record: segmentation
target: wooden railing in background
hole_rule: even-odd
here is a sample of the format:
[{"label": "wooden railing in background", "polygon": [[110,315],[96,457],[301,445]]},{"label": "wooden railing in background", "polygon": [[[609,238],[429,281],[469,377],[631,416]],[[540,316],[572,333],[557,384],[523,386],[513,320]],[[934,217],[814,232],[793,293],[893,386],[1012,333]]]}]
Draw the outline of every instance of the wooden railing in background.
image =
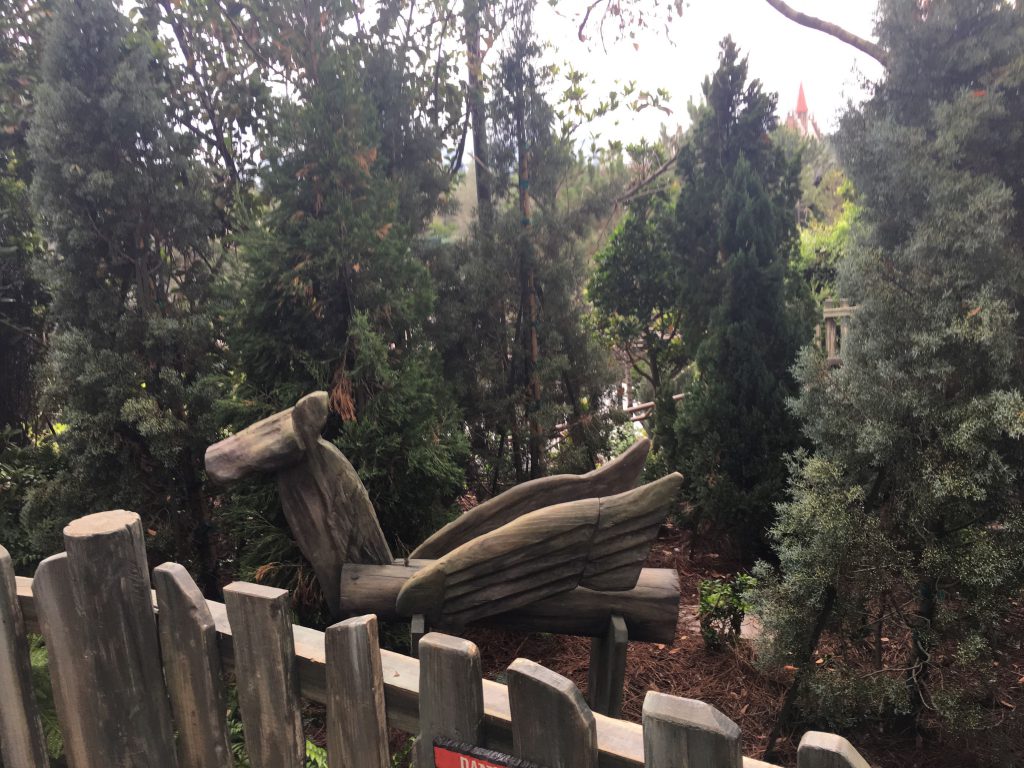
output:
[{"label": "wooden railing in background", "polygon": [[[33,579],[15,578],[8,553],[0,547],[0,735],[4,765],[10,768],[37,768],[48,765],[31,683],[26,632],[42,632],[49,654],[49,668],[69,765],[73,768],[216,768],[231,766],[222,671],[234,671],[248,754],[254,768],[302,768],[305,742],[300,714],[302,697],[326,704],[329,766],[389,768],[387,727],[419,735],[415,751],[418,768],[432,766],[435,740],[447,739],[517,755],[543,768],[754,768],[768,765],[740,755],[740,729],[714,707],[698,701],[648,692],[640,725],[594,714],[572,682],[531,661],[519,658],[507,669],[508,686],[482,679],[479,650],[469,641],[432,632],[421,639],[419,660],[379,649],[375,616],[352,617],[321,632],[290,624],[287,591],[240,582],[225,587],[225,604],[204,600],[184,567],[168,563],[155,569],[150,583],[139,517],[130,512],[108,512],[77,519],[65,529],[66,552],[43,561]],[[842,737],[812,732],[805,735],[798,751],[798,768],[867,768],[867,764]]]}]

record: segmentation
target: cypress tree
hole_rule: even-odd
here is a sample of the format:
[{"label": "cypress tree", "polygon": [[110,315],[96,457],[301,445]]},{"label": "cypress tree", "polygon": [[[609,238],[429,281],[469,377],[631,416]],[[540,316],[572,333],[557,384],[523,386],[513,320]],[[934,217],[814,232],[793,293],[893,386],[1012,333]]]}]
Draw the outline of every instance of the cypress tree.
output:
[{"label": "cypress tree", "polygon": [[202,452],[213,436],[209,419],[220,365],[212,290],[217,268],[209,241],[211,207],[203,196],[205,177],[191,160],[192,147],[172,129],[165,113],[160,48],[152,39],[132,33],[127,21],[109,0],[61,1],[49,28],[29,140],[34,164],[32,203],[49,245],[43,267],[53,299],[51,315],[54,326],[43,373],[44,395],[51,411],[65,427],[58,443],[65,467],[32,494],[22,514],[41,552],[57,551],[61,526],[70,518],[93,511],[121,507],[139,512],[153,538],[154,557],[174,557],[196,565],[203,587],[216,590],[215,559],[209,536],[209,515],[202,489]]},{"label": "cypress tree", "polygon": [[[791,501],[781,506],[774,536],[782,573],[777,579],[765,568],[763,660],[801,666],[794,697],[809,717],[841,725],[882,713],[963,730],[1001,721],[995,689],[1004,684],[994,653],[1006,636],[1012,601],[1024,584],[1024,275],[1024,98],[1024,13],[1018,5],[1001,2],[888,0],[882,4],[879,37],[889,52],[889,69],[866,103],[843,117],[838,146],[862,206],[839,277],[841,293],[860,305],[844,347],[844,366],[829,373],[819,356],[808,350],[800,360],[801,393],[795,404],[815,453],[797,457]],[[827,632],[840,639],[825,664],[810,664],[811,655]],[[998,728],[985,737],[1004,756]]]},{"label": "cypress tree", "polygon": [[810,334],[810,295],[801,281],[789,279],[797,244],[796,211],[800,159],[788,160],[783,149],[772,142],[770,133],[775,127],[775,96],[764,92],[758,80],[748,82],[747,63],[729,38],[723,42],[719,70],[704,82],[705,104],[696,112],[694,130],[680,156],[681,189],[676,207],[675,245],[679,260],[683,336],[696,357],[695,381],[687,388],[676,424],[674,461],[686,478],[684,490],[698,524],[708,523],[728,536],[748,559],[758,552],[785,488],[786,454],[799,445],[799,427],[786,407],[786,399],[797,391],[789,369]]}]

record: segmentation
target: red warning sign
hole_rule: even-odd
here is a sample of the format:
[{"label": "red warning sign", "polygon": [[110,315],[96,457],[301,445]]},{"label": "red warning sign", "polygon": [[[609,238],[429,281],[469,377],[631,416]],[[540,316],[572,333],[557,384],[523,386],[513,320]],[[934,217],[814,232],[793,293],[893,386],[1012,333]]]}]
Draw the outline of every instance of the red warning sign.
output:
[{"label": "red warning sign", "polygon": [[514,757],[483,748],[468,745],[442,738],[434,740],[434,768],[540,768],[535,765]]}]

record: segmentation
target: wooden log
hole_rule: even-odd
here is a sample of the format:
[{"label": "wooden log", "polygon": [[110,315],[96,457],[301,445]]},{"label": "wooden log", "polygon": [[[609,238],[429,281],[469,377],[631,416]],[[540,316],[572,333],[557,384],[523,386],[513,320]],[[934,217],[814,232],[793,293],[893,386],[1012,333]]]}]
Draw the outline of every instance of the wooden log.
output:
[{"label": "wooden log", "polygon": [[420,640],[419,681],[419,729],[415,749],[415,765],[419,768],[431,768],[434,764],[433,745],[436,738],[443,737],[474,746],[483,745],[483,730],[484,708],[481,661],[478,647],[469,641],[431,631]]},{"label": "wooden log", "polygon": [[49,764],[42,727],[33,693],[31,670],[25,623],[17,599],[15,576],[11,558],[7,550],[0,545],[0,689],[3,693],[3,702],[0,711],[0,763],[8,768],[45,768]]},{"label": "wooden log", "polygon": [[302,728],[299,683],[291,621],[288,591],[235,581],[224,589],[226,606],[232,629],[238,697],[243,721],[246,747],[253,768],[305,768],[305,741]]},{"label": "wooden log", "polygon": [[377,622],[376,616],[369,615],[349,619],[329,627],[325,635],[327,678],[327,743],[329,768],[390,768],[386,714]]},{"label": "wooden log", "polygon": [[519,658],[508,667],[508,691],[512,722],[513,750],[516,756],[538,765],[562,768],[598,768],[597,734],[595,718],[576,686],[566,678],[531,661]]},{"label": "wooden log", "polygon": [[164,672],[178,734],[178,753],[181,764],[190,768],[229,768],[232,764],[225,713],[227,708],[215,622],[203,596],[185,568],[177,563],[165,563],[155,568],[152,575],[159,609],[158,627]]},{"label": "wooden log", "polygon": [[[604,636],[612,615],[622,615],[630,640],[652,642],[673,643],[678,616],[680,593],[678,574],[672,569],[642,569],[635,588],[625,591],[597,591],[581,587],[469,625],[507,627],[521,630],[596,637]],[[396,602],[403,585],[423,564],[411,560],[409,566],[397,565],[376,566],[348,564],[342,569],[340,592],[340,608],[344,615],[374,613],[382,620],[409,619],[398,612]]]},{"label": "wooden log", "polygon": [[569,502],[534,511],[460,546],[417,572],[401,589],[397,601],[398,612],[408,614],[424,613],[434,626],[464,627],[469,622],[508,612],[572,590],[579,586],[610,591],[627,591],[635,586],[652,544],[681,484],[682,476],[674,472],[654,482],[614,496]]},{"label": "wooden log", "polygon": [[805,734],[798,747],[797,762],[798,768],[870,768],[868,763],[858,752],[849,741],[838,735],[812,731]]},{"label": "wooden log", "polygon": [[704,702],[649,691],[644,701],[642,715],[645,768],[741,768],[743,764],[740,743],[740,730],[736,724],[714,707]]},{"label": "wooden log", "polygon": [[[414,734],[419,731],[420,665],[418,661],[402,654],[380,650],[385,693],[385,702],[389,724],[399,730]],[[614,719],[595,713],[599,754],[599,768],[644,768],[643,733],[639,724]],[[304,698],[326,704],[327,694],[324,633],[300,626],[293,626],[292,631],[298,663],[301,692]],[[484,679],[483,684],[484,716],[483,722],[484,746],[509,753],[512,749],[511,716],[506,685]],[[222,664],[229,671],[234,669],[233,635],[224,604],[213,601],[206,601],[217,627]],[[16,582],[19,603],[29,631],[38,631],[40,616],[31,578],[17,577]],[[742,768],[776,768],[761,761],[744,756]]]},{"label": "wooden log", "polygon": [[517,519],[523,515],[546,507],[573,501],[617,494],[633,488],[642,470],[652,444],[646,437],[635,443],[619,457],[584,475],[558,475],[529,481],[518,485],[480,504],[436,532],[412,552],[411,557],[417,559],[437,559],[465,543]]},{"label": "wooden log", "polygon": [[611,617],[605,636],[592,639],[588,680],[588,698],[591,710],[613,717],[619,717],[621,708],[628,643],[628,633],[624,619],[617,615]]},{"label": "wooden log", "polygon": [[[57,638],[56,647],[47,636],[51,665],[55,655],[67,654],[57,662],[58,672],[75,690],[73,702],[79,710],[65,715],[91,722],[80,731],[89,738],[82,747],[83,765],[164,768],[177,767],[171,712],[160,662],[159,645],[141,522],[136,513],[119,510],[94,514],[74,520],[63,530],[66,553],[66,580],[59,588],[70,589],[70,596],[61,596],[53,603],[71,614],[49,616],[49,629],[71,620],[73,636]],[[80,618],[76,628],[72,616]]]},{"label": "wooden log", "polygon": [[207,474],[214,480],[221,483],[230,483],[256,472],[277,470],[298,462],[302,457],[305,450],[298,437],[292,421],[292,407],[253,424],[232,436],[208,447],[204,457]]}]

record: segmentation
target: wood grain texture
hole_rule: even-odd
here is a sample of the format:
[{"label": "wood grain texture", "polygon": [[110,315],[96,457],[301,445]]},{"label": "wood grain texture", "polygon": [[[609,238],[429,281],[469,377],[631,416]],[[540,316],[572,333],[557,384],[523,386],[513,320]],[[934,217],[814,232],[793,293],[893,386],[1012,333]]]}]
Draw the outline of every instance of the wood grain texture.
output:
[{"label": "wood grain texture", "polygon": [[530,513],[462,545],[417,572],[401,589],[396,603],[399,613],[410,615],[422,613],[436,626],[460,627],[474,621],[521,608],[580,586],[608,591],[630,590],[635,586],[651,546],[683,479],[676,472],[655,482],[615,496],[564,503]]},{"label": "wood grain texture", "polygon": [[433,739],[442,736],[472,745],[481,745],[483,741],[484,702],[480,654],[476,645],[466,640],[432,632],[422,638],[419,645],[419,729],[415,749],[415,765],[419,768],[433,768]]},{"label": "wood grain texture", "polygon": [[232,436],[208,447],[205,454],[205,469],[213,480],[222,483],[229,483],[256,472],[277,470],[298,462],[305,452],[292,423],[292,407],[253,424]]},{"label": "wood grain texture", "polygon": [[[87,711],[80,714],[100,723],[96,735],[103,743],[88,743],[89,764],[165,768],[177,766],[170,706],[160,662],[159,644],[141,521],[136,513],[120,510],[93,514],[71,521],[64,529],[68,581],[75,612],[82,619],[77,636],[70,640],[84,652],[90,689],[86,693]],[[80,674],[80,669],[61,664],[62,674]],[[104,755],[104,762],[97,762],[97,755]]]},{"label": "wood grain texture", "polygon": [[34,697],[25,622],[17,599],[15,575],[11,558],[7,550],[0,545],[0,691],[4,692],[0,706],[0,763],[8,768],[44,768],[49,764],[42,727]]},{"label": "wood grain texture", "polygon": [[347,562],[390,564],[393,559],[366,490],[349,461],[335,446],[319,437],[328,413],[327,392],[316,392],[301,399],[293,409],[292,420],[299,440],[305,451],[304,460],[279,472],[277,477],[279,494],[286,519],[300,549],[313,566],[332,615],[339,616],[339,586],[342,566]]},{"label": "wood grain texture", "polygon": [[[385,704],[390,726],[408,733],[415,733],[419,731],[420,665],[418,661],[407,656],[381,649],[380,653],[385,690]],[[599,755],[599,768],[644,768],[642,728],[639,724],[614,719],[595,713]],[[298,664],[302,697],[326,704],[327,693],[324,632],[293,625],[292,630]],[[491,680],[483,680],[484,715],[483,720],[484,743],[490,748],[510,752],[512,748],[511,718],[507,687]],[[235,666],[232,631],[224,604],[213,601],[206,601],[217,628],[222,663],[227,670],[233,670]],[[32,579],[17,577],[16,582],[18,598],[28,631],[38,631],[40,617]],[[744,756],[742,768],[776,768],[761,761]]]},{"label": "wood grain texture", "polygon": [[[577,588],[505,613],[470,622],[467,626],[495,626],[515,629],[594,637],[605,634],[611,615],[621,615],[626,623],[630,639],[637,641],[673,643],[678,617],[680,593],[678,574],[672,569],[643,569],[633,590],[609,592]],[[410,565],[369,566],[348,564],[342,569],[341,590],[341,610],[344,615],[374,613],[382,620],[407,620],[410,616],[399,613],[397,597],[405,583],[428,561],[410,561]],[[457,628],[437,625],[440,630]]]},{"label": "wood grain texture", "polygon": [[838,735],[812,731],[806,733],[799,744],[797,758],[797,768],[869,768],[869,765],[848,740]]},{"label": "wood grain texture", "polygon": [[234,658],[239,702],[244,728],[246,748],[253,768],[305,768],[305,740],[302,729],[299,681],[289,607],[290,603],[288,591],[235,581],[224,588],[226,608],[232,629]]},{"label": "wood grain texture", "polygon": [[465,543],[515,520],[525,514],[547,507],[578,500],[612,495],[631,489],[638,480],[651,446],[647,437],[635,443],[617,458],[584,475],[560,475],[537,479],[520,484],[484,502],[437,531],[412,552],[411,557],[419,559],[437,559]]},{"label": "wood grain texture", "polygon": [[158,626],[164,673],[178,734],[178,752],[181,764],[190,768],[229,768],[232,764],[225,713],[227,708],[215,622],[203,596],[185,568],[177,563],[165,563],[153,570],[152,578],[157,597],[159,611]]},{"label": "wood grain texture", "polygon": [[606,634],[602,637],[594,638],[591,643],[590,666],[588,674],[588,701],[592,710],[613,717],[620,717],[625,673],[626,657],[629,639],[625,621],[621,616],[611,616]]},{"label": "wood grain texture", "polygon": [[[44,638],[48,655],[48,669],[53,691],[55,707],[64,741],[65,757],[70,768],[87,768],[92,765],[100,765],[109,758],[104,749],[105,741],[102,736],[99,722],[91,716],[91,699],[97,689],[86,645],[79,642],[84,623],[72,596],[67,554],[63,553],[44,559],[39,565],[31,584],[31,594],[39,624],[38,629]],[[18,584],[24,591],[25,581]]]},{"label": "wood grain texture", "polygon": [[737,725],[714,707],[704,702],[649,691],[644,701],[642,713],[645,768],[740,768],[743,764],[740,743],[740,731]]},{"label": "wood grain texture", "polygon": [[550,768],[598,768],[597,730],[595,718],[576,686],[568,679],[529,660],[517,658],[507,669],[509,703],[511,712],[514,755],[523,759]]},{"label": "wood grain texture", "polygon": [[383,679],[376,617],[370,615],[352,618],[329,627],[325,635],[327,675],[327,744],[329,768],[390,768]]}]

